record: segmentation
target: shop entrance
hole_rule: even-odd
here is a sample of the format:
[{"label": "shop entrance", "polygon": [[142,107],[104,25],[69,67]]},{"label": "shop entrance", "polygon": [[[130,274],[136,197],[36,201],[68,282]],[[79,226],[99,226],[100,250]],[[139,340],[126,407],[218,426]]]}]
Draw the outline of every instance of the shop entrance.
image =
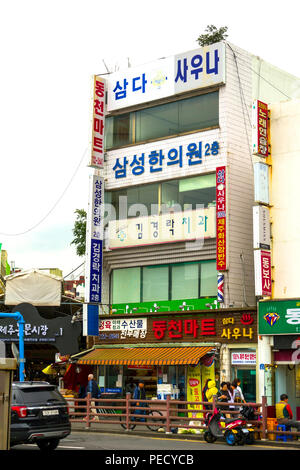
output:
[{"label": "shop entrance", "polygon": [[243,392],[246,402],[255,403],[256,401],[256,370],[254,369],[236,369],[236,377],[240,379],[241,381],[241,388]]}]

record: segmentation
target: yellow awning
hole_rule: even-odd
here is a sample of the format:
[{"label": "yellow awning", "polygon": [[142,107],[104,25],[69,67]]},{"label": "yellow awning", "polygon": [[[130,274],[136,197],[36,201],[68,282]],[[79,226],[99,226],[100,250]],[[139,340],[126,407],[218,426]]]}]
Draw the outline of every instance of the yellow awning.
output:
[{"label": "yellow awning", "polygon": [[95,365],[194,365],[198,364],[200,358],[205,355],[213,349],[212,345],[207,347],[151,347],[147,348],[143,347],[129,348],[97,348],[78,359],[78,364]]}]

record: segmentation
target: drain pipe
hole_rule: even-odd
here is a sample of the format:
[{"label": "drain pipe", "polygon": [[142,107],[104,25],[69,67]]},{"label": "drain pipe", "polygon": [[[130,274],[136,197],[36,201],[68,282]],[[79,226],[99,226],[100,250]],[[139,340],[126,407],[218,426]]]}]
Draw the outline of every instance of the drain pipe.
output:
[{"label": "drain pipe", "polygon": [[25,322],[23,316],[19,313],[21,312],[7,313],[1,313],[0,311],[0,318],[8,318],[15,319],[17,322],[19,329],[19,378],[20,382],[24,382],[25,375],[24,372],[25,368],[24,347],[24,326]]}]

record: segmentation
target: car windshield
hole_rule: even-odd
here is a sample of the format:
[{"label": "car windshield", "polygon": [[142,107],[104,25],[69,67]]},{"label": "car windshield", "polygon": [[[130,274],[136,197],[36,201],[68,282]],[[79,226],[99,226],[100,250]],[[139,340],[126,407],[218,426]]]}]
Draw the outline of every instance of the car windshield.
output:
[{"label": "car windshield", "polygon": [[52,385],[48,387],[38,387],[22,388],[21,391],[24,399],[24,403],[28,404],[41,403],[49,403],[62,402],[63,400],[62,396],[59,393]]}]

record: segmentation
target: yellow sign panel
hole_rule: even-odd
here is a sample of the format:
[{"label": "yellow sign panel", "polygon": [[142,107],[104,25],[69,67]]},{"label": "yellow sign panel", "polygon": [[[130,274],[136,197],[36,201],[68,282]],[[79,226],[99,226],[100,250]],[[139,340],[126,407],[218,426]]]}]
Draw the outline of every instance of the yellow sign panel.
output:
[{"label": "yellow sign panel", "polygon": [[[198,365],[194,367],[188,365],[187,372],[187,401],[196,402],[202,402],[202,395],[201,372],[201,367],[202,366]],[[188,405],[188,409],[194,410],[187,415],[192,418],[202,418],[203,414],[196,411],[202,409],[202,404],[196,405]]]}]

